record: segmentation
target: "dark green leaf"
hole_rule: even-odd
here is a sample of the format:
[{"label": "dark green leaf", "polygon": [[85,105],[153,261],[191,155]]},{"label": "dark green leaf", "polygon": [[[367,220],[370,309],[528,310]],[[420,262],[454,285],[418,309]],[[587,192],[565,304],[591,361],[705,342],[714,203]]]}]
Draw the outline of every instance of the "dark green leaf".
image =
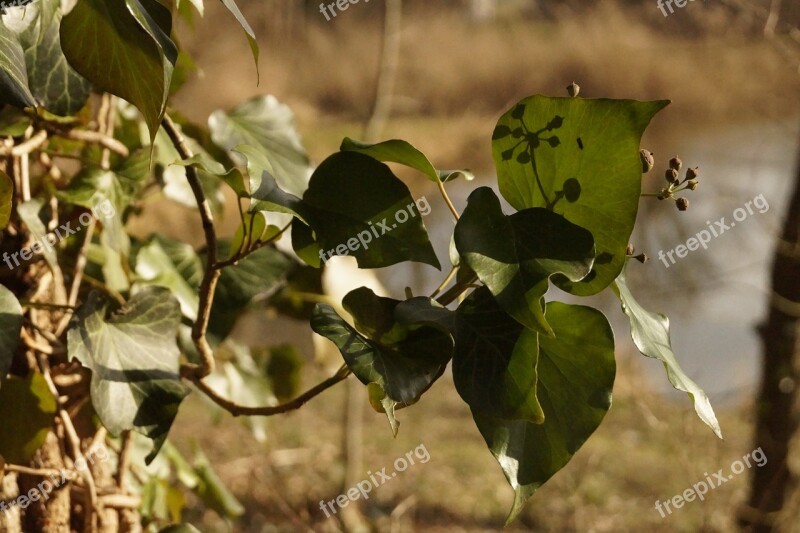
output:
[{"label": "dark green leaf", "polygon": [[524,334],[525,328],[501,308],[487,288],[483,287],[474,291],[458,308],[453,369],[454,383],[459,394],[475,413],[507,420],[526,420],[540,425],[544,420],[544,414],[537,398],[537,364],[539,353],[537,338],[532,334]]},{"label": "dark green leaf", "polygon": [[352,292],[345,300],[348,310],[355,318],[356,322],[377,338],[373,339],[360,333],[337,314],[333,307],[319,303],[315,308],[311,323],[312,330],[335,343],[348,366],[359,380],[370,387],[370,396],[387,415],[395,435],[399,425],[394,416],[394,410],[416,403],[424,392],[442,375],[451,356],[453,343],[452,336],[437,329],[424,325],[400,325],[394,319],[394,311],[400,301],[377,297],[367,287]]},{"label": "dark green leaf", "polygon": [[346,137],[340,147],[340,151],[352,151],[368,155],[381,162],[394,162],[417,170],[423,173],[433,182],[446,182],[461,176],[468,180],[474,179],[474,175],[470,172],[465,170],[441,171],[436,170],[426,155],[406,141],[397,139],[390,140],[374,144],[363,143]]},{"label": "dark green leaf", "polygon": [[108,305],[101,302],[95,292],[78,311],[74,326],[68,331],[68,348],[70,357],[75,358],[92,371],[91,392],[93,405],[104,426],[113,434],[117,435],[126,430],[133,429],[155,441],[148,461],[155,457],[164,441],[182,400],[190,392],[179,377],[179,351],[176,341],[181,315],[178,301],[172,296],[170,290],[162,287],[146,287],[115,313],[108,315]]},{"label": "dark green leaf", "polygon": [[19,343],[21,328],[23,323],[22,310],[20,305],[13,293],[4,286],[0,284],[0,383],[4,380],[12,362],[14,354]]},{"label": "dark green leaf", "polygon": [[150,131],[151,141],[155,136],[165,108],[175,57],[174,45],[168,46],[168,32],[156,21],[165,21],[169,16],[165,8],[154,2],[147,2],[148,10],[137,0],[80,0],[71,12],[63,18],[60,29],[61,47],[71,66],[99,89],[120,96],[138,108],[143,115]]},{"label": "dark green leaf", "polygon": [[[556,334],[556,338],[540,337],[537,396],[545,415],[544,423],[536,424],[522,420],[509,421],[473,411],[473,417],[485,441],[502,468],[507,479],[515,492],[515,499],[508,517],[508,523],[518,515],[527,499],[544,483],[566,464],[600,424],[611,404],[611,395],[616,371],[613,333],[604,315],[593,308],[553,302],[547,304],[547,317]],[[524,330],[522,336],[536,337],[535,332]]]},{"label": "dark green leaf", "polygon": [[582,228],[591,228],[598,254],[611,255],[611,261],[594,264],[594,273],[579,282],[559,281],[559,286],[576,295],[593,295],[612,283],[621,270],[625,259],[625,251],[635,222],[641,190],[641,164],[639,156],[639,144],[641,136],[652,117],[669,102],[664,101],[644,102],[621,100],[570,98],[554,98],[534,96],[522,101],[500,119],[495,131],[522,129],[522,137],[502,136],[493,139],[493,150],[501,193],[512,206],[519,210],[534,207],[549,208]]},{"label": "dark green leaf", "polygon": [[200,533],[200,531],[191,524],[177,524],[166,527],[160,530],[159,533]]},{"label": "dark green leaf", "polygon": [[708,398],[703,390],[683,372],[672,350],[671,345],[669,326],[669,319],[664,315],[650,312],[643,308],[633,297],[628,287],[624,271],[617,279],[614,285],[614,291],[621,300],[623,310],[630,320],[631,326],[631,335],[636,346],[643,355],[660,360],[664,366],[669,380],[675,389],[688,393],[693,402],[697,414],[714,432],[721,439],[721,428]]},{"label": "dark green leaf", "polygon": [[339,152],[324,160],[313,174],[303,198],[310,217],[317,242],[329,259],[335,255],[354,255],[360,268],[379,268],[410,260],[422,262],[440,268],[439,262],[430,242],[420,214],[405,184],[396,177],[387,166],[368,156],[353,152]]},{"label": "dark green leaf", "polygon": [[52,394],[43,376],[37,372],[32,372],[26,379],[12,377],[5,381],[0,389],[0,454],[7,462],[22,465],[28,464],[35,452],[44,444],[47,434],[52,428],[57,407],[56,400]]},{"label": "dark green leaf", "polygon": [[595,250],[591,233],[567,220],[562,216],[542,208],[531,208],[520,211],[509,217],[503,214],[499,200],[489,187],[481,187],[472,192],[468,200],[468,205],[456,226],[454,237],[456,246],[463,260],[490,290],[503,308],[523,325],[548,335],[553,335],[543,313],[543,297],[547,290],[549,277],[554,274],[562,274],[572,281],[580,280],[591,271]]}]

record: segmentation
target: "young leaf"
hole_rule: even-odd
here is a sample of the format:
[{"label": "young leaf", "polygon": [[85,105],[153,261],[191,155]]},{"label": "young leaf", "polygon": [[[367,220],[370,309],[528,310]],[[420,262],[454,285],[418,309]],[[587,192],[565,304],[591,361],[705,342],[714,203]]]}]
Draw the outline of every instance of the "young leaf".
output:
[{"label": "young leaf", "polygon": [[489,289],[503,308],[524,326],[547,335],[553,335],[543,313],[543,297],[547,290],[549,277],[558,273],[575,282],[590,273],[595,253],[594,242],[590,232],[568,221],[562,216],[542,208],[525,209],[509,217],[503,214],[499,200],[489,187],[480,187],[470,194],[467,207],[456,225],[454,237],[456,247],[463,260]]},{"label": "young leaf", "polygon": [[352,292],[346,299],[348,310],[368,333],[363,335],[340,317],[331,306],[319,304],[315,307],[311,323],[312,330],[335,343],[348,366],[359,380],[370,387],[370,397],[378,402],[381,410],[385,411],[396,436],[398,425],[394,415],[394,410],[416,403],[424,392],[441,376],[451,356],[453,343],[452,337],[435,328],[423,325],[413,326],[398,324],[393,313],[400,302],[387,298],[379,298],[366,287]]},{"label": "young leaf", "polygon": [[623,271],[616,280],[613,286],[615,294],[620,298],[623,310],[630,320],[631,326],[631,335],[636,346],[643,355],[660,360],[664,366],[669,380],[675,389],[688,393],[694,404],[695,411],[702,421],[709,426],[720,439],[722,438],[721,428],[708,398],[703,390],[683,372],[672,350],[671,345],[669,326],[669,319],[663,315],[650,312],[643,308],[632,296]]},{"label": "young leaf", "polygon": [[246,34],[247,38],[255,64],[257,74],[260,81],[259,66],[259,49],[254,32],[236,4],[234,0],[220,0],[223,4],[234,16]]},{"label": "young leaf", "polygon": [[667,101],[641,102],[629,100],[588,100],[580,98],[555,98],[532,96],[521,101],[499,119],[492,144],[500,191],[509,203],[518,210],[534,207],[543,207],[562,215],[572,223],[591,230],[596,244],[597,260],[592,274],[579,282],[558,282],[562,288],[577,295],[593,295],[612,283],[621,270],[625,260],[625,252],[636,218],[641,190],[640,138],[652,117],[667,105]]},{"label": "young leaf", "polygon": [[0,449],[0,454],[7,462],[22,465],[28,464],[34,454],[44,443],[48,433],[53,425],[54,416],[57,410],[57,403],[42,375],[34,371],[26,378],[13,377],[5,381],[0,389]]},{"label": "young leaf", "polygon": [[78,310],[74,326],[68,332],[68,349],[70,358],[75,358],[92,371],[91,390],[92,403],[103,424],[112,434],[117,435],[126,430],[133,429],[153,440],[153,449],[147,460],[151,462],[165,440],[182,400],[190,392],[179,377],[179,351],[176,340],[181,317],[179,304],[169,289],[161,287],[147,287],[134,296],[116,313],[108,315],[108,304],[102,303],[96,293],[90,294],[89,301]]},{"label": "young leaf", "polygon": [[11,366],[12,360],[20,339],[20,333],[23,322],[22,311],[20,304],[14,294],[4,286],[0,284],[0,386]]},{"label": "young leaf", "polygon": [[526,420],[539,425],[545,420],[541,405],[537,399],[537,363],[539,356],[539,348],[536,335],[523,334],[526,330],[521,324],[503,310],[487,288],[482,286],[462,302],[457,311],[455,347],[453,359],[453,378],[458,393],[475,413],[506,420]]},{"label": "young leaf", "polygon": [[[515,498],[507,520],[509,524],[520,512],[524,504],[540,486],[568,463],[571,458],[600,424],[611,404],[611,396],[616,370],[614,355],[614,337],[610,326],[604,315],[596,309],[557,302],[547,303],[547,317],[556,334],[555,338],[539,336],[538,385],[537,396],[544,412],[544,423],[536,424],[523,420],[505,420],[472,410],[474,420],[489,448],[501,466],[508,481],[514,490]],[[537,334],[526,329],[521,335],[532,337]]]},{"label": "young leaf", "polygon": [[447,182],[462,176],[468,181],[474,179],[474,175],[470,171],[462,170],[437,171],[425,154],[406,141],[397,139],[390,140],[375,144],[368,144],[345,137],[340,146],[340,151],[352,151],[368,155],[381,162],[394,162],[417,170],[423,173],[433,182]]},{"label": "young leaf", "polygon": [[395,176],[387,166],[368,156],[351,152],[339,152],[324,160],[313,174],[303,198],[317,242],[329,256],[351,254],[357,259],[360,268],[379,268],[410,260],[422,262],[440,269],[440,265],[429,239],[421,217],[406,185]]}]

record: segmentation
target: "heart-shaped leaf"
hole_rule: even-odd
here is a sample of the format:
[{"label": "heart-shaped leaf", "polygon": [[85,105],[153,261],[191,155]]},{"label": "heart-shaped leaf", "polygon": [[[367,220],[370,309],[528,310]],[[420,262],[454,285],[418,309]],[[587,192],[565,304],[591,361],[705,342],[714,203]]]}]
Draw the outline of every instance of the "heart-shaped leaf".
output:
[{"label": "heart-shaped leaf", "polygon": [[[614,355],[614,338],[610,325],[602,313],[593,308],[553,302],[547,304],[547,317],[556,335],[555,339],[539,335],[538,385],[537,396],[545,416],[544,423],[536,424],[522,420],[505,420],[472,410],[473,417],[485,441],[502,468],[507,479],[515,492],[515,498],[506,523],[512,522],[535,491],[566,464],[600,424],[611,404],[611,396],[616,370]],[[524,329],[522,337],[535,337],[536,333]]]},{"label": "heart-shaped leaf", "polygon": [[404,261],[418,261],[440,268],[439,262],[430,242],[419,211],[405,184],[395,176],[387,166],[368,156],[352,152],[339,152],[324,160],[314,172],[303,197],[303,201],[318,243],[321,248],[320,257],[327,260],[336,255],[354,255],[360,268],[377,268],[389,266]]},{"label": "heart-shaped leaf", "polygon": [[579,282],[558,282],[562,288],[577,295],[595,294],[612,283],[621,270],[626,256],[625,252],[636,218],[641,190],[641,166],[639,148],[641,136],[653,116],[667,105],[667,101],[641,102],[629,100],[533,97],[521,101],[500,118],[493,136],[493,151],[501,193],[512,206],[519,210],[534,207],[546,208],[563,215],[567,220],[584,228],[591,228],[596,246],[597,257],[591,274]]}]

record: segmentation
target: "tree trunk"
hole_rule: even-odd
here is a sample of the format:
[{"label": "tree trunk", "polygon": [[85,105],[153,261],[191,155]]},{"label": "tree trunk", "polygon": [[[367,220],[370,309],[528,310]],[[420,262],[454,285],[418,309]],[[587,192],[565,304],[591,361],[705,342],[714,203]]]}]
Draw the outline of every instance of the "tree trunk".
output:
[{"label": "tree trunk", "polygon": [[756,532],[775,531],[775,519],[783,506],[793,480],[788,461],[790,443],[798,428],[797,403],[800,374],[799,351],[800,329],[800,165],[798,165],[797,176],[780,239],[777,244],[772,267],[768,317],[766,323],[759,327],[763,345],[762,379],[756,405],[755,448],[761,448],[768,460],[763,467],[753,469],[749,501],[740,514],[740,525]]}]

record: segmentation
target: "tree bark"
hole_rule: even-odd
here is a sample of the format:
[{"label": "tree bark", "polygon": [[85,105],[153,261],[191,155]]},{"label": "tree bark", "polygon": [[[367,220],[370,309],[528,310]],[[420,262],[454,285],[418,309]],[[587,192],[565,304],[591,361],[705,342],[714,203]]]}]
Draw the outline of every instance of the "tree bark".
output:
[{"label": "tree bark", "polygon": [[800,361],[799,353],[800,327],[800,163],[782,232],[776,247],[772,267],[768,317],[766,323],[759,327],[763,348],[762,378],[756,404],[755,448],[761,448],[768,460],[763,467],[753,469],[748,505],[741,509],[739,524],[753,532],[768,532],[776,530],[775,522],[793,483],[793,476],[788,463],[790,443],[798,428],[797,400],[800,383]]}]

